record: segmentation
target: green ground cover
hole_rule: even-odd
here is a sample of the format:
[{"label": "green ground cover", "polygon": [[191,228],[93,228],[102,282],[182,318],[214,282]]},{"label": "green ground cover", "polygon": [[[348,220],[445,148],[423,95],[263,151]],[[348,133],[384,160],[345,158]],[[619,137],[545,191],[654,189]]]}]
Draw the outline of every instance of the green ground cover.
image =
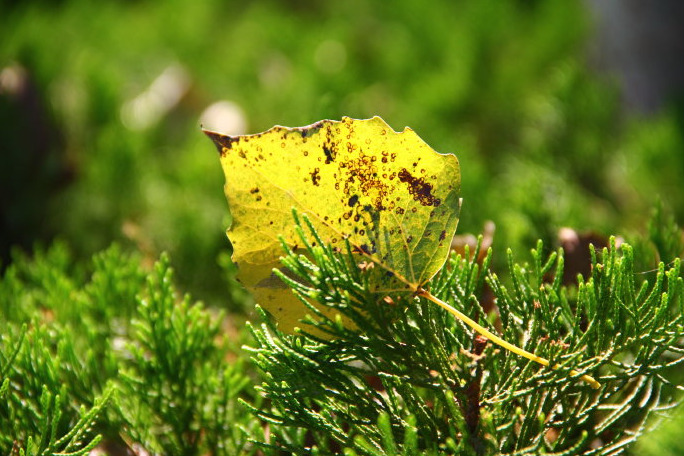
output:
[{"label": "green ground cover", "polygon": [[[642,429],[658,424],[659,410],[679,397],[665,382],[681,383],[677,367],[651,373],[626,371],[624,378],[607,382],[615,395],[598,404],[645,404],[641,411],[627,410],[599,433],[600,418],[573,424],[575,432],[553,436],[549,427],[527,418],[526,407],[559,407],[558,403],[519,384],[520,402],[501,400],[478,429],[448,404],[449,375],[412,385],[401,380],[420,369],[389,357],[387,334],[375,334],[350,356],[368,366],[371,353],[385,353],[380,389],[397,393],[375,412],[359,406],[374,397],[370,385],[355,397],[357,409],[342,411],[344,402],[322,390],[314,403],[302,404],[277,387],[299,375],[322,382],[307,360],[333,359],[340,353],[326,342],[292,340],[263,327],[248,295],[235,282],[225,230],[231,220],[222,191],[223,177],[216,151],[200,131],[200,124],[232,133],[255,133],[275,125],[300,126],[326,118],[381,116],[397,130],[410,125],[435,151],[456,153],[461,164],[463,205],[458,234],[485,234],[483,242],[493,248],[488,266],[498,279],[478,280],[479,289],[459,274],[451,279],[467,281],[460,291],[484,303],[488,292],[503,300],[497,281],[512,290],[509,336],[527,341],[511,322],[528,317],[546,322],[534,331],[557,331],[559,339],[588,329],[580,325],[552,323],[523,306],[531,291],[517,287],[516,266],[535,287],[544,282],[529,253],[541,238],[540,259],[565,246],[565,279],[539,294],[553,302],[563,294],[572,308],[584,301],[575,274],[592,277],[588,248],[573,254],[573,234],[598,246],[595,264],[620,264],[613,280],[637,280],[614,310],[633,299],[663,334],[659,347],[670,347],[648,362],[657,367],[675,361],[682,342],[664,340],[679,331],[676,257],[682,254],[680,221],[684,218],[684,133],[682,107],[674,102],[649,117],[623,111],[616,83],[592,69],[587,57],[594,26],[581,2],[556,1],[446,2],[267,2],[77,1],[0,3],[0,244],[3,266],[0,300],[0,453],[48,454],[97,448],[119,455],[128,447],[166,454],[246,454],[279,451],[252,442],[277,442],[292,451],[317,445],[320,453],[345,449],[360,454],[409,454],[417,448],[438,452],[494,452],[584,450],[640,429],[647,409],[657,411]],[[443,341],[427,340],[412,327],[394,328],[422,347],[471,350],[459,325],[441,315],[428,314],[425,329],[444,328]],[[667,421],[633,453],[666,454],[668,440],[677,455],[676,428]],[[645,341],[627,325],[624,351],[615,359],[627,366],[645,358],[636,345]],[[580,402],[585,397],[577,383],[542,374],[544,382]],[[337,365],[321,375],[346,379],[339,392],[361,381]],[[612,234],[632,245],[633,253],[620,250],[600,254]],[[493,369],[494,355],[490,351],[484,368],[458,357],[461,372]],[[574,346],[604,353],[611,348],[602,340],[589,338]],[[536,371],[532,366],[506,358],[506,368]],[[497,392],[502,380],[490,376],[482,391]],[[454,259],[453,267],[467,275],[474,263]],[[653,290],[670,293],[670,301],[647,300]],[[612,367],[596,367],[602,376],[621,377]],[[358,419],[338,423],[344,412]],[[283,412],[302,411],[283,420]]]}]

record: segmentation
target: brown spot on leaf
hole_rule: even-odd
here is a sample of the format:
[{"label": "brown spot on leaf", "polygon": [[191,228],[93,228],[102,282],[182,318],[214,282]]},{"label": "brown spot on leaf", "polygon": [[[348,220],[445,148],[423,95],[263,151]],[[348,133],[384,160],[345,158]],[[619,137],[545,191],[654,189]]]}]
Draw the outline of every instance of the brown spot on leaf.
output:
[{"label": "brown spot on leaf", "polygon": [[426,182],[424,178],[415,178],[405,167],[397,174],[400,181],[408,184],[409,193],[413,196],[414,200],[418,201],[422,206],[437,206],[441,204],[441,200],[435,197],[432,193],[433,185],[427,182]]},{"label": "brown spot on leaf", "polygon": [[313,185],[318,186],[320,181],[320,179],[319,168],[315,168],[313,172],[310,173],[311,178]]},{"label": "brown spot on leaf", "polygon": [[371,253],[367,244],[363,244],[360,246],[355,246],[351,249],[353,253],[361,254],[365,254],[370,255]]},{"label": "brown spot on leaf", "polygon": [[371,204],[364,206],[364,210],[372,212],[374,208],[377,212],[386,209],[384,202],[390,191],[390,187],[378,177],[378,170],[376,166],[373,162],[373,157],[365,154],[360,149],[356,154],[349,154],[355,158],[339,162],[339,168],[344,171],[338,182],[344,185],[343,192],[348,195],[362,194],[371,198]]},{"label": "brown spot on leaf", "polygon": [[333,149],[327,145],[323,145],[323,147],[322,148],[326,158],[325,164],[329,164],[333,162],[335,158],[335,154]]}]

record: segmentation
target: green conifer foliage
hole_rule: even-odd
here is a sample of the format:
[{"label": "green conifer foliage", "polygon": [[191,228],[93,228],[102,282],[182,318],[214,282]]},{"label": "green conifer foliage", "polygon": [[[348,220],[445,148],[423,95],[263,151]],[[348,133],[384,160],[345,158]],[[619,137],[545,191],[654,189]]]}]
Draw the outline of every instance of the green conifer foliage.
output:
[{"label": "green conifer foliage", "polygon": [[[506,271],[493,271],[492,251],[453,254],[441,272],[427,285],[431,292],[511,342],[552,361],[552,370],[496,347],[429,301],[410,294],[385,296],[371,291],[369,267],[347,252],[322,245],[306,219],[299,228],[303,249],[287,251],[282,263],[293,273],[282,276],[310,312],[297,335],[284,335],[263,311],[261,325],[249,325],[236,332],[226,330],[229,319],[178,293],[166,254],[150,269],[143,260],[114,246],[94,256],[90,264],[76,263],[63,243],[36,250],[32,258],[17,253],[0,281],[0,453],[13,455],[88,454],[94,449],[115,456],[143,450],[153,454],[212,455],[292,454],[411,455],[633,454],[637,438],[664,420],[679,400],[684,301],[682,276],[676,225],[662,208],[655,211],[647,237],[632,246],[612,239],[609,248],[593,251],[590,273],[564,285],[564,251],[550,251],[540,242],[525,261],[509,250]],[[327,320],[318,309],[321,305],[335,309],[341,317]],[[601,383],[595,390],[580,378],[587,373]],[[640,447],[651,453],[656,433]],[[646,270],[653,257],[669,261]],[[666,438],[673,426],[662,427]],[[247,352],[235,347],[246,343]]]},{"label": "green conifer foliage", "polygon": [[[469,257],[454,256],[430,285],[432,292],[509,340],[560,365],[556,370],[543,367],[493,346],[432,304],[416,297],[390,299],[368,292],[364,270],[350,257],[327,247],[313,247],[308,238],[317,237],[309,223],[309,234],[300,229],[307,254],[288,253],[283,262],[299,279],[282,276],[311,310],[310,326],[303,324],[302,335],[286,336],[270,323],[252,329],[255,337],[254,358],[265,379],[260,388],[272,406],[255,411],[262,419],[282,426],[306,429],[322,454],[340,446],[353,454],[620,454],[644,431],[647,417],[676,403],[675,390],[666,377],[668,369],[684,360],[681,338],[684,322],[680,262],[677,258],[668,268],[662,262],[651,278],[634,272],[634,249],[625,244],[593,252],[591,275],[577,278],[576,286],[562,286],[563,250],[546,254],[541,243],[531,253],[531,262],[517,263],[509,250],[509,279],[505,282],[489,269],[491,251],[481,264]],[[353,330],[323,316],[309,300],[334,308],[356,324]],[[306,453],[307,441],[270,442],[267,447]],[[486,292],[492,292],[498,312],[485,313],[481,305]],[[602,384],[596,391],[578,379],[587,372]],[[303,334],[311,327],[329,334],[329,338]]]},{"label": "green conifer foliage", "polygon": [[244,358],[228,363],[229,349],[227,339],[219,335],[219,325],[226,320],[196,304],[191,305],[189,297],[179,298],[174,286],[169,259],[164,254],[151,272],[142,268],[140,257],[123,253],[120,248],[114,246],[94,256],[90,265],[74,265],[70,254],[63,244],[57,243],[47,250],[38,249],[32,259],[18,253],[0,281],[0,445],[0,454],[24,455],[87,454],[94,448],[115,455],[142,448],[160,454],[200,454],[233,455],[254,453],[247,436],[263,436],[260,425],[237,402],[237,396],[251,397]]}]

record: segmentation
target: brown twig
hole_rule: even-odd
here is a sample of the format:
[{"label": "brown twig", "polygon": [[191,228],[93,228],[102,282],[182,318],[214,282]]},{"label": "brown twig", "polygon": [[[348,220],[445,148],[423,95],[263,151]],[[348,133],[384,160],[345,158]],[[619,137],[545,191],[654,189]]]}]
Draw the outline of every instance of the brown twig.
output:
[{"label": "brown twig", "polygon": [[473,346],[471,352],[474,365],[475,363],[474,376],[465,391],[465,400],[463,404],[463,409],[466,426],[473,441],[473,446],[476,450],[482,446],[477,438],[480,416],[480,393],[482,373],[483,369],[481,364],[482,354],[487,344],[488,339],[480,335],[475,335],[473,342]]}]

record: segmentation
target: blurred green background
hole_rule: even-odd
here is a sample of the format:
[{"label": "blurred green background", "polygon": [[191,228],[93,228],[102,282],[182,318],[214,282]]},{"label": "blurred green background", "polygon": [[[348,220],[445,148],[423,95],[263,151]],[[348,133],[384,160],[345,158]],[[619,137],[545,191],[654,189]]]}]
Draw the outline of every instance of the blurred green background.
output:
[{"label": "blurred green background", "polygon": [[214,305],[242,313],[244,298],[226,285],[230,274],[229,247],[224,231],[230,220],[222,190],[223,176],[214,147],[200,131],[200,125],[232,134],[260,132],[274,125],[301,126],[322,118],[381,116],[398,131],[408,124],[437,151],[456,153],[461,161],[464,203],[459,233],[480,233],[487,219],[495,222],[494,249],[529,249],[539,237],[556,246],[559,227],[627,237],[645,230],[653,205],[660,200],[680,221],[684,215],[684,145],[682,105],[672,96],[643,112],[625,106],[619,74],[599,70],[601,52],[601,17],[578,1],[460,1],[423,3],[410,0],[388,2],[346,1],[182,2],[73,0],[54,2],[3,2],[0,20],[1,253],[6,265],[12,245],[30,250],[35,243],[61,238],[78,254],[85,257],[115,241],[139,249],[151,259],[164,249],[170,252],[185,289]]},{"label": "blurred green background", "polygon": [[[87,258],[113,242],[141,252],[148,262],[169,250],[182,287],[211,306],[245,316],[251,307],[245,294],[231,284],[230,246],[224,233],[230,219],[222,188],[224,177],[214,147],[201,132],[200,125],[230,134],[257,133],[274,125],[301,126],[326,118],[382,116],[396,131],[410,125],[435,150],[456,153],[461,163],[464,201],[459,233],[481,233],[488,219],[495,223],[495,261],[505,261],[505,248],[524,253],[541,237],[550,249],[562,243],[558,230],[568,226],[587,239],[604,239],[612,233],[639,243],[658,204],[681,225],[684,215],[684,107],[681,101],[682,63],[681,8],[676,2],[635,3],[523,0],[424,2],[401,0],[389,2],[347,1],[105,1],[75,0],[28,2],[0,1],[0,257],[5,267],[11,260],[11,249],[29,250],[61,238],[78,258]],[[643,451],[664,454],[654,439],[645,441]],[[676,426],[665,427],[663,432],[676,437]],[[674,455],[678,439],[672,437]]]}]

